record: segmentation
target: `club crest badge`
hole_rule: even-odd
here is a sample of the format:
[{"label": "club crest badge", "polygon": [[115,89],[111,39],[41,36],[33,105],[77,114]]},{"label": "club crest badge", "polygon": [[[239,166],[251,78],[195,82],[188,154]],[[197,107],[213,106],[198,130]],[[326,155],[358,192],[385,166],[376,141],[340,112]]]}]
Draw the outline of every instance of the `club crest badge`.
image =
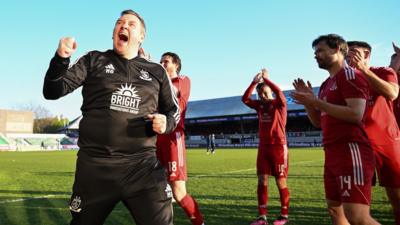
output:
[{"label": "club crest badge", "polygon": [[69,209],[74,212],[79,212],[83,209],[80,208],[82,200],[81,200],[80,196],[75,196],[75,197],[70,204]]},{"label": "club crest badge", "polygon": [[165,189],[165,192],[167,196],[167,198],[172,198],[173,197],[172,190],[169,184],[168,183]]},{"label": "club crest badge", "polygon": [[151,81],[152,81],[152,79],[147,71],[143,70],[140,71],[141,75],[139,76],[142,80]]}]

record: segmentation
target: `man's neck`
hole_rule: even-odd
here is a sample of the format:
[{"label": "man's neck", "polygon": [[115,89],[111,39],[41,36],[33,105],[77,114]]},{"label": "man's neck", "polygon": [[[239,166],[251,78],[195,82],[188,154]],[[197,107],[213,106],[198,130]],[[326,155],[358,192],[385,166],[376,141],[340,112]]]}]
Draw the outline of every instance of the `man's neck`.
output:
[{"label": "man's neck", "polygon": [[332,78],[341,70],[345,67],[345,61],[343,60],[339,60],[341,61],[336,61],[332,66],[332,67],[328,69],[329,75],[330,73],[330,78]]},{"label": "man's neck", "polygon": [[138,52],[139,48],[137,46],[136,48],[132,48],[132,49],[122,53],[119,53],[114,49],[115,52],[123,58],[127,59],[128,60],[132,59],[138,56]]},{"label": "man's neck", "polygon": [[172,73],[168,73],[168,75],[170,78],[171,79],[178,77],[178,74],[175,72],[170,72]]},{"label": "man's neck", "polygon": [[131,51],[131,52],[123,54],[122,56],[121,54],[122,57],[129,60],[134,58],[138,56],[138,51]]}]

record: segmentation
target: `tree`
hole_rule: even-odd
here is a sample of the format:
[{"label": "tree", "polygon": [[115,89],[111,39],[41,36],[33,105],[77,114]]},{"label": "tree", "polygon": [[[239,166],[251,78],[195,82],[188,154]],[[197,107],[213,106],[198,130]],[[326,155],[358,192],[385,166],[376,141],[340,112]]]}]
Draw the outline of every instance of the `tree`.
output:
[{"label": "tree", "polygon": [[61,116],[53,116],[48,109],[40,105],[34,104],[33,102],[29,102],[31,103],[20,104],[14,107],[16,110],[25,111],[32,111],[34,114],[34,123],[33,132],[36,133],[54,133],[58,132],[61,128],[65,127],[69,122],[67,118],[63,118],[62,114]]},{"label": "tree", "polygon": [[34,118],[37,119],[49,118],[53,116],[52,115],[48,109],[40,105],[35,104],[32,102],[28,103],[20,104],[14,107],[16,110],[25,111],[32,111],[34,114]]},{"label": "tree", "polygon": [[68,119],[60,117],[49,117],[47,118],[35,119],[34,122],[34,133],[56,133],[58,132],[69,123]]}]

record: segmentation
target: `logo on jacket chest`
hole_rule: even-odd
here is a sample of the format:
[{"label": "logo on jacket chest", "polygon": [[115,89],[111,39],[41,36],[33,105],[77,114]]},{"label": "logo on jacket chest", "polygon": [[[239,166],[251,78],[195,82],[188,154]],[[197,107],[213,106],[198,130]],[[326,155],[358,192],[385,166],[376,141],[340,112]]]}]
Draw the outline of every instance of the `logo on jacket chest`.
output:
[{"label": "logo on jacket chest", "polygon": [[150,81],[152,81],[152,79],[147,71],[143,70],[141,70],[140,73],[142,75],[138,76],[143,80]]},{"label": "logo on jacket chest", "polygon": [[112,66],[114,65],[110,63],[110,65],[109,63],[106,67],[105,65],[105,73],[110,74],[114,74],[115,70],[114,66]]},{"label": "logo on jacket chest", "polygon": [[118,88],[113,94],[112,92],[110,109],[118,111],[130,113],[134,114],[138,114],[139,112],[139,105],[141,101],[141,98],[137,93],[136,87],[132,87],[132,84],[129,85],[129,87],[127,83],[125,85],[121,85],[121,88]]}]

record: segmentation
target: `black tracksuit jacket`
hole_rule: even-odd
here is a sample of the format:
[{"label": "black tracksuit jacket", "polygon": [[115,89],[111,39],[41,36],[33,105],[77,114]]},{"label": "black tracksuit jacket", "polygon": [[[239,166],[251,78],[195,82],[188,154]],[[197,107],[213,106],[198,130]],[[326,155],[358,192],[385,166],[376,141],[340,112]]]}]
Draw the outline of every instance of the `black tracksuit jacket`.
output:
[{"label": "black tracksuit jacket", "polygon": [[155,134],[152,130],[152,123],[146,119],[148,114],[157,113],[167,115],[167,126],[166,133],[172,132],[179,120],[179,106],[170,81],[164,69],[161,65],[139,57],[128,60],[118,55],[112,49],[104,52],[92,51],[81,57],[73,64],[69,66],[69,58],[62,58],[56,53],[52,59],[44,81],[43,92],[45,99],[57,99],[69,93],[82,86],[83,103],[81,109],[83,117],[79,126],[79,139],[78,143],[80,150],[88,155],[98,157],[117,157],[140,158],[144,155],[154,155],[156,138]]}]

